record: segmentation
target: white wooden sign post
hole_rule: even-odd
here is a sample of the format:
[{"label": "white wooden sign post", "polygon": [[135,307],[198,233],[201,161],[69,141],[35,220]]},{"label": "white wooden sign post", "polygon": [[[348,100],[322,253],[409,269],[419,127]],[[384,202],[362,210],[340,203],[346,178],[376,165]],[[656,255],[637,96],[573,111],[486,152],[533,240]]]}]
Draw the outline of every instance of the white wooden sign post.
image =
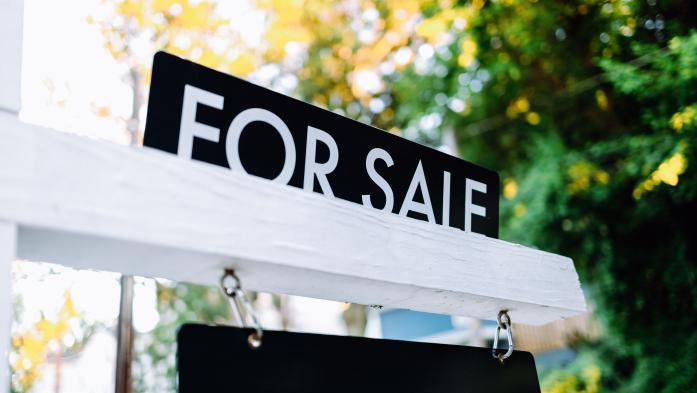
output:
[{"label": "white wooden sign post", "polygon": [[[21,0],[5,0],[0,9],[0,141],[0,354],[7,359],[11,313],[10,266],[15,258],[58,263],[77,268],[96,269],[212,285],[216,285],[224,268],[233,267],[248,289],[491,319],[501,310],[508,310],[513,322],[539,325],[584,312],[586,306],[574,266],[569,258],[456,229],[419,221],[341,201],[200,163],[181,160],[176,156],[149,149],[135,149],[92,140],[22,123],[18,119],[21,52]],[[8,387],[7,360],[0,368],[0,392]]]},{"label": "white wooden sign post", "polygon": [[[20,96],[22,45],[23,11],[23,0],[5,0],[0,6],[0,68],[0,114],[5,117],[16,119],[20,106]],[[9,390],[9,374],[8,355],[10,343],[10,332],[12,320],[11,265],[16,257],[17,233],[17,224],[0,216],[0,360],[0,393],[4,392]],[[1,133],[5,128],[0,128]],[[0,183],[0,188],[4,187]]]}]

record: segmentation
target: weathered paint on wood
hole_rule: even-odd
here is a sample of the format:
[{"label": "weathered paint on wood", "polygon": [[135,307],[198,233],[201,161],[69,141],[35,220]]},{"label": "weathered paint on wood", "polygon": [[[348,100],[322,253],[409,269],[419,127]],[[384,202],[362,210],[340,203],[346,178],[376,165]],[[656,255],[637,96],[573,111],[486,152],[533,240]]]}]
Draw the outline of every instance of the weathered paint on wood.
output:
[{"label": "weathered paint on wood", "polygon": [[482,236],[389,214],[197,162],[188,162],[158,151],[123,147],[20,123],[15,117],[0,113],[0,219],[19,224],[18,255],[23,258],[50,261],[76,267],[98,269],[214,285],[225,267],[236,267],[245,286],[250,289],[491,319],[502,309],[507,309],[516,323],[541,324],[584,312],[585,302],[573,263],[569,258]]}]

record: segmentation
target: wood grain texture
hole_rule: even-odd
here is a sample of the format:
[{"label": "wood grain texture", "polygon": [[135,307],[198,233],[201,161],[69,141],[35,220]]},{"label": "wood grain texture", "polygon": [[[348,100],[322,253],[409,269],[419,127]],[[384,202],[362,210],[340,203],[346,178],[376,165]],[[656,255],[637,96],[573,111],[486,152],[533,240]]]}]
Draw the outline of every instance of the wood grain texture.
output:
[{"label": "wood grain texture", "polygon": [[215,285],[224,266],[236,267],[244,284],[250,289],[493,319],[500,309],[509,309],[515,323],[541,324],[585,311],[585,302],[573,263],[569,258],[478,235],[402,217],[201,163],[189,161],[156,150],[127,148],[19,123],[15,118],[0,113],[0,219],[19,223],[18,256],[29,259],[51,261],[82,268],[91,268]]}]

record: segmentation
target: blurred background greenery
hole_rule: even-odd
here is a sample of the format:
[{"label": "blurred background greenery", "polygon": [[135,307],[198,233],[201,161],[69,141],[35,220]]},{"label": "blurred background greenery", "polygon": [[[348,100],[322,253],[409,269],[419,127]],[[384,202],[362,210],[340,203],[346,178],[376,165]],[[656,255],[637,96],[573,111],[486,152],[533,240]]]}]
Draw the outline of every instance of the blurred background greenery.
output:
[{"label": "blurred background greenery", "polygon": [[[263,15],[259,39],[248,39],[220,9],[224,2],[168,0],[105,1],[87,20],[98,29],[111,56],[126,67],[125,79],[132,92],[132,112],[119,118],[129,131],[129,142],[140,144],[152,53],[161,49],[245,78],[387,131],[457,155],[502,173],[501,238],[572,257],[601,333],[573,341],[577,359],[562,369],[541,370],[544,392],[689,392],[697,386],[697,303],[696,211],[697,49],[697,2],[690,1],[650,0],[479,0],[465,1],[443,0],[257,0],[249,3]],[[217,290],[162,282],[158,286],[158,310],[167,316],[149,337],[140,339],[136,369],[137,391],[152,391],[147,378],[137,373],[162,363],[163,391],[172,387],[174,327],[184,320],[220,321],[227,319],[226,305]],[[347,320],[366,325],[359,306],[347,308]],[[94,106],[99,117],[119,117],[107,106]]]}]

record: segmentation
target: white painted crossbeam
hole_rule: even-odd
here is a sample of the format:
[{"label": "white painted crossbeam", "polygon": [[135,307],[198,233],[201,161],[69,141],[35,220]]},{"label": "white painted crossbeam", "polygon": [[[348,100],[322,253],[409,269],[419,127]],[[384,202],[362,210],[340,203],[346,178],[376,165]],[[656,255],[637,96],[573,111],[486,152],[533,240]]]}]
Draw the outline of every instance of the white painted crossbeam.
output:
[{"label": "white painted crossbeam", "polygon": [[199,162],[186,161],[156,150],[128,148],[23,124],[10,114],[0,114],[0,221],[18,224],[18,257],[64,264],[69,266],[105,270],[205,284],[216,285],[224,267],[234,267],[248,289],[491,319],[502,309],[508,309],[514,322],[541,324],[584,312],[585,302],[573,263],[569,258],[478,235],[394,215]]}]

